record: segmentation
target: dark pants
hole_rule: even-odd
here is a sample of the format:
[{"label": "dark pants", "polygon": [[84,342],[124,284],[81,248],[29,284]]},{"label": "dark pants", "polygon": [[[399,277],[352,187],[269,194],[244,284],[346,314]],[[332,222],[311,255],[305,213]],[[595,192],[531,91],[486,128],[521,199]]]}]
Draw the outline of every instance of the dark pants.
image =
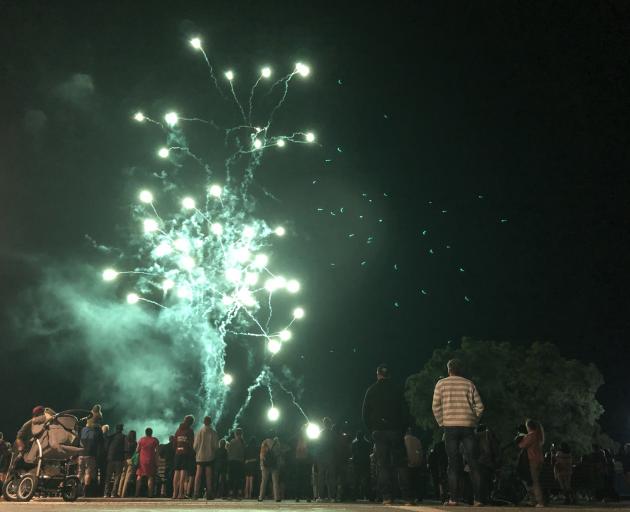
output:
[{"label": "dark pants", "polygon": [[371,499],[372,497],[370,470],[370,465],[362,465],[354,465],[354,499]]},{"label": "dark pants", "polygon": [[[123,461],[108,461],[106,469],[106,475],[104,481],[104,496],[109,498],[110,494],[116,496],[118,487],[122,472],[123,466]],[[112,479],[114,480],[112,485]]]},{"label": "dark pants", "polygon": [[312,471],[312,465],[309,460],[296,459],[294,471],[295,481],[295,499],[306,499],[310,500],[312,497],[312,487],[311,483]]},{"label": "dark pants", "polygon": [[218,498],[223,498],[225,494],[226,490],[227,470],[227,466],[221,465],[216,467],[215,465],[213,479],[214,477],[213,487],[214,485],[214,496]]},{"label": "dark pants", "polygon": [[422,501],[424,497],[425,492],[426,470],[422,467],[408,467],[409,493],[409,498],[417,500]]},{"label": "dark pants", "polygon": [[374,454],[376,461],[378,473],[378,488],[384,500],[389,500],[394,498],[394,477],[397,473],[399,487],[403,497],[408,500],[408,480],[405,448],[403,434],[397,431],[374,431],[372,434],[374,442]]},{"label": "dark pants", "polygon": [[228,481],[229,489],[233,497],[237,497],[239,492],[242,492],[244,485],[244,462],[232,460],[233,461],[228,461]]},{"label": "dark pants", "polygon": [[[460,474],[463,470],[462,465],[462,455],[469,466],[474,498],[476,501],[480,501],[480,474],[478,464],[478,450],[477,439],[475,435],[474,428],[462,427],[444,427],[444,434],[445,445],[448,461],[448,479],[449,483],[450,499],[454,501],[461,500],[460,490],[462,486],[460,484]],[[460,446],[462,450],[460,453]]]},{"label": "dark pants", "polygon": [[[334,459],[328,458],[323,458],[317,461],[318,477],[318,486],[319,498],[323,499],[327,497],[332,500],[336,499],[337,483],[336,465]],[[327,493],[323,491],[327,488]]]},{"label": "dark pants", "polygon": [[479,499],[482,503],[489,503],[492,489],[493,475],[493,469],[480,463],[479,468],[480,476]]}]

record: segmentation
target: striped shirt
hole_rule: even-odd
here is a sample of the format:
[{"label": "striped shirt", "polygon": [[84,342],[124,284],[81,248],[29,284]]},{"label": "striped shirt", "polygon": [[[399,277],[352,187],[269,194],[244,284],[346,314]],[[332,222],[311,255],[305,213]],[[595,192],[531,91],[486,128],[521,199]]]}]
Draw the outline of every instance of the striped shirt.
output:
[{"label": "striped shirt", "polygon": [[435,387],[433,398],[432,407],[434,416],[440,427],[472,427],[476,426],[484,410],[484,406],[480,396],[475,386],[470,380],[457,376],[449,376],[438,381]]}]

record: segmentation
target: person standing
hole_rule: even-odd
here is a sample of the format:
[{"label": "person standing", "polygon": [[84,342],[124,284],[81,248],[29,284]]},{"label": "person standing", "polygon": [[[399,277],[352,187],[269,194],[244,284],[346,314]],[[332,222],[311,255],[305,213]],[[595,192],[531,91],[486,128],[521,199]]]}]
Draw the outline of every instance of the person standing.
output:
[{"label": "person standing", "polygon": [[157,468],[157,451],[159,446],[159,442],[156,438],[152,436],[153,432],[151,428],[146,428],[145,433],[145,437],[141,438],[137,445],[138,459],[138,463],[135,496],[139,497],[143,478],[147,478],[147,495],[149,498],[153,497],[155,476]]},{"label": "person standing", "polygon": [[336,456],[338,447],[337,438],[337,434],[333,429],[333,424],[331,419],[327,417],[323,419],[323,428],[319,436],[316,453],[316,459],[318,478],[318,488],[319,494],[317,499],[318,503],[327,500],[334,501],[336,497],[337,485],[337,473]]},{"label": "person standing", "polygon": [[625,444],[619,454],[618,460],[620,460],[625,481],[627,486],[630,486],[630,443],[625,443]]},{"label": "person standing", "polygon": [[572,490],[572,485],[573,461],[571,451],[568,443],[563,442],[554,456],[554,461],[553,465],[555,478],[565,496],[565,504],[567,505],[576,504],[574,494]]},{"label": "person standing", "polygon": [[280,491],[280,466],[279,468],[280,449],[277,438],[274,439],[268,438],[262,442],[260,452],[261,483],[258,501],[262,502],[264,499],[270,476],[272,480],[273,495],[276,502],[281,502]]},{"label": "person standing", "polygon": [[194,438],[194,433],[192,429],[194,422],[194,416],[188,414],[175,433],[175,450],[174,465],[173,488],[173,494],[172,499],[186,499],[186,490],[189,473],[190,461],[194,456],[193,448]]},{"label": "person standing", "polygon": [[235,430],[234,438],[227,444],[228,472],[228,496],[234,499],[240,499],[243,490],[244,484],[245,447],[245,443],[243,437],[243,431],[240,427]]},{"label": "person standing", "polygon": [[536,501],[536,507],[544,507],[544,498],[540,481],[540,476],[542,469],[544,460],[544,456],[542,448],[545,440],[544,429],[540,423],[529,418],[526,422],[527,433],[519,442],[519,448],[526,450],[528,460],[529,464],[532,482],[532,487]]},{"label": "person standing", "polygon": [[295,501],[298,502],[303,499],[310,503],[312,495],[311,474],[312,476],[312,461],[307,438],[305,425],[300,431],[297,438],[294,456],[294,478],[295,484],[294,488],[295,496]]},{"label": "person standing", "polygon": [[159,456],[164,460],[164,480],[162,486],[162,490],[161,494],[163,497],[172,496],[173,492],[172,486],[173,480],[173,472],[175,449],[174,445],[175,443],[175,438],[172,434],[169,438],[168,443],[159,446],[158,451]]},{"label": "person standing", "polygon": [[433,488],[435,492],[435,497],[442,503],[448,501],[448,474],[447,470],[448,466],[448,461],[444,441],[440,440],[434,444],[427,457],[427,465],[431,478]]},{"label": "person standing", "polygon": [[387,365],[381,364],[377,369],[376,375],[377,381],[368,388],[365,395],[362,410],[363,421],[371,434],[374,442],[374,455],[376,460],[378,479],[378,487],[383,499],[383,504],[392,504],[394,488],[392,484],[394,473],[397,473],[399,486],[405,500],[409,501],[406,456],[403,436],[412,422],[402,388],[395,385],[390,378],[390,373]]},{"label": "person standing", "polygon": [[115,428],[115,433],[108,435],[106,460],[107,460],[105,483],[104,492],[104,497],[114,497],[118,496],[118,489],[123,469],[125,450],[125,437],[123,433],[123,424],[118,424]]},{"label": "person standing", "polygon": [[136,437],[136,430],[130,430],[125,440],[124,456],[125,464],[121,477],[118,492],[119,497],[124,498],[126,495],[130,482],[134,480],[137,464],[137,454],[136,450],[137,446]]},{"label": "person standing", "polygon": [[460,445],[463,451],[463,455],[469,467],[473,486],[474,504],[478,506],[482,504],[480,496],[480,474],[478,464],[478,449],[475,428],[479,421],[484,410],[484,406],[480,396],[473,382],[463,377],[463,367],[460,361],[456,359],[452,359],[447,363],[448,377],[439,380],[435,387],[432,405],[433,414],[439,426],[443,428],[445,445],[448,461],[448,476],[450,497],[445,505],[456,505],[459,497],[460,483],[460,473],[462,473],[462,460],[460,450]]},{"label": "person standing", "polygon": [[426,466],[424,452],[420,439],[414,433],[412,428],[410,427],[405,435],[404,440],[407,457],[408,475],[410,494],[410,498],[414,500],[414,503],[422,502],[424,495],[424,488],[425,470]]},{"label": "person standing", "polygon": [[194,438],[194,448],[196,460],[196,470],[194,484],[194,498],[198,498],[200,490],[202,475],[204,476],[206,489],[205,495],[207,500],[213,499],[213,466],[218,445],[218,437],[217,433],[212,427],[212,422],[211,417],[206,416],[203,421],[203,425],[196,434]]},{"label": "person standing", "polygon": [[500,464],[500,449],[499,442],[495,434],[485,425],[479,424],[476,433],[477,438],[479,458],[478,456],[478,463],[480,474],[480,501],[484,503],[489,503],[492,487],[493,476]]},{"label": "person standing", "polygon": [[259,455],[259,448],[255,437],[251,437],[246,446],[245,453],[246,453],[245,466],[245,499],[251,499],[254,495],[254,487],[257,476],[260,472]]},{"label": "person standing", "polygon": [[352,462],[354,478],[354,499],[363,500],[371,500],[370,465],[371,444],[366,440],[363,431],[357,431],[351,446],[352,452]]},{"label": "person standing", "polygon": [[83,492],[85,496],[92,483],[96,483],[97,473],[98,469],[97,462],[102,453],[104,444],[102,430],[100,425],[93,416],[87,420],[86,426],[81,430],[80,439],[80,443],[83,448],[83,453],[78,457],[79,477],[83,484]]},{"label": "person standing", "polygon": [[225,439],[221,439],[219,442],[214,461],[214,493],[216,497],[221,498],[225,497],[227,489],[227,474],[228,470],[227,455],[227,443]]}]

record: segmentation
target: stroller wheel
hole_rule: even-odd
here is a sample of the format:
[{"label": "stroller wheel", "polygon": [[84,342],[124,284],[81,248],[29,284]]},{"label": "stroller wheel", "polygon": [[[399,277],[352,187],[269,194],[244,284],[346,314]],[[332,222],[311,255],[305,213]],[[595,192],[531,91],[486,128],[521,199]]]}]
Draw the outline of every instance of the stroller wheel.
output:
[{"label": "stroller wheel", "polygon": [[30,474],[25,474],[19,481],[17,489],[17,501],[30,501],[33,497],[35,493],[37,485],[36,480],[34,476]]},{"label": "stroller wheel", "polygon": [[5,500],[9,501],[13,501],[17,500],[17,493],[19,480],[19,476],[13,476],[4,483],[2,491],[3,496]]},{"label": "stroller wheel", "polygon": [[65,479],[61,492],[61,496],[63,500],[67,502],[71,502],[76,501],[79,495],[80,485],[79,479],[74,476]]}]

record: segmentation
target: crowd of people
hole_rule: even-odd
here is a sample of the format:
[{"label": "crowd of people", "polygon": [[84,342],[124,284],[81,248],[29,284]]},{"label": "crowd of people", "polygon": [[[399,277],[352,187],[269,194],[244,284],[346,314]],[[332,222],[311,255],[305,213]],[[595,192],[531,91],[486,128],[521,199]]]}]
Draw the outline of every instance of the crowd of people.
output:
[{"label": "crowd of people", "polygon": [[[317,501],[377,500],[387,504],[399,499],[408,504],[418,504],[428,492],[448,506],[466,502],[479,506],[500,500],[518,502],[518,493],[500,473],[504,459],[499,441],[491,430],[480,423],[484,405],[474,383],[464,377],[461,363],[457,359],[448,362],[448,377],[439,380],[435,387],[432,407],[436,421],[444,435],[426,452],[414,427],[402,390],[393,383],[386,365],[377,367],[376,381],[366,392],[361,414],[368,433],[360,431],[353,436],[341,431],[329,418],[324,418],[318,439],[309,439],[305,426],[289,439],[270,434],[262,439],[246,438],[242,428],[237,428],[223,438],[216,432],[211,416],[204,417],[198,429],[193,415],[187,415],[166,442],[160,443],[149,426],[139,439],[135,430],[125,432],[122,423],[112,429],[105,423],[100,405],[93,407],[79,436],[83,451],[76,461],[84,495],[112,497],[169,497],[176,500],[205,498],[274,500]],[[526,486],[536,507],[545,506],[552,488],[569,503],[576,503],[576,478],[588,479],[591,499],[609,499],[614,495],[612,455],[598,447],[577,462],[565,442],[544,453],[545,435],[541,422],[529,419],[511,446],[518,447],[517,481]],[[0,480],[7,466],[11,449],[22,451],[29,438],[26,423],[18,433],[13,447],[0,435]],[[618,456],[630,484],[630,444]],[[33,416],[42,414],[43,407],[35,407]]]}]

